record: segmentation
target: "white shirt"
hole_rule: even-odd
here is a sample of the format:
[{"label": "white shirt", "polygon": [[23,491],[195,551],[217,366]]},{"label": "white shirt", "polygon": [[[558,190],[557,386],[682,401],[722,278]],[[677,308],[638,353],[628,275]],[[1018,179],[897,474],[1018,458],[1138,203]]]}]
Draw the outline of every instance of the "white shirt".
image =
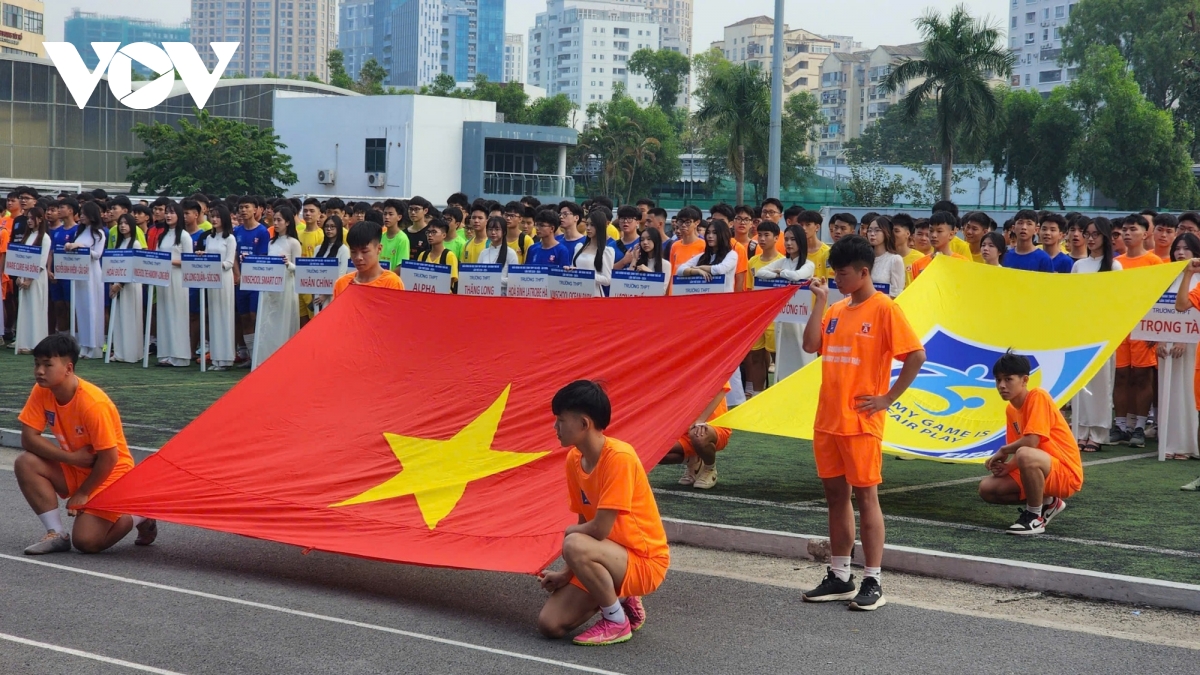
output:
[{"label": "white shirt", "polygon": [[[1072,269],[1072,273],[1096,273],[1100,271],[1102,259],[1089,256],[1076,261],[1073,265]],[[1114,259],[1112,263],[1112,271],[1121,271],[1122,267],[1118,260]]]},{"label": "white shirt", "polygon": [[[724,292],[733,292],[734,283],[738,260],[737,250],[731,249],[726,255],[723,260],[716,264],[710,266],[711,273],[715,276],[718,275],[724,275]],[[705,254],[700,254],[681,264],[676,274],[683,275],[687,270],[698,266],[699,259]]]}]

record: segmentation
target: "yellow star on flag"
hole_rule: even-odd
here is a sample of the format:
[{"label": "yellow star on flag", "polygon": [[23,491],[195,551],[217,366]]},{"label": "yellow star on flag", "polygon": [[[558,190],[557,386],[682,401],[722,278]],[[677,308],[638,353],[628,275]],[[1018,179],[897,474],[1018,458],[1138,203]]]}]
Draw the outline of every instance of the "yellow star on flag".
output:
[{"label": "yellow star on flag", "polygon": [[413,494],[425,522],[431,531],[456,507],[469,483],[525,465],[546,456],[549,452],[534,453],[493,450],[491,446],[506,405],[511,387],[510,384],[487,410],[448,440],[424,439],[385,433],[385,437],[401,466],[401,472],[385,482],[350,499],[331,505],[337,507],[379,501]]}]

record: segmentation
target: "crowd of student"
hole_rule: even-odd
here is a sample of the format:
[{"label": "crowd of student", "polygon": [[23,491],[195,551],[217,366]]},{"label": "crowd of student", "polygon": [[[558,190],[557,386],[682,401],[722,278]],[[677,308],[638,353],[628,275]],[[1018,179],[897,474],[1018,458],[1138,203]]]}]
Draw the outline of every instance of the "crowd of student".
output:
[{"label": "crowd of student", "polygon": [[[102,358],[107,324],[112,323],[111,359],[132,362],[143,358],[143,315],[148,308],[141,284],[104,284],[99,265],[106,249],[147,249],[173,252],[172,285],[158,289],[149,349],[160,366],[185,366],[206,356],[215,370],[252,366],[266,359],[350,283],[403,287],[395,273],[408,259],[447,266],[456,282],[460,263],[541,265],[594,271],[596,297],[606,295],[615,269],[723,279],[726,293],[753,290],[756,279],[803,280],[832,277],[822,214],[768,199],[758,206],[715,205],[707,213],[688,205],[672,216],[647,198],[615,209],[608,198],[544,204],[532,196],[504,204],[453,194],[441,211],[425,198],[389,199],[377,203],[194,195],[179,202],[165,197],[143,204],[100,191],[50,198],[21,187],[8,195],[7,208],[0,220],[0,257],[10,241],[40,247],[42,266],[38,279],[3,278],[4,339],[25,353],[48,334],[69,330],[71,298],[75,299],[75,330],[84,358]],[[894,298],[940,254],[1029,272],[1094,273],[1200,257],[1200,213],[1161,214],[1148,210],[1119,220],[1024,210],[1002,226],[981,211],[960,215],[953,202],[940,202],[928,216],[836,213],[827,222],[832,243],[854,233],[864,237],[875,253],[871,276],[877,288]],[[1198,457],[1199,369],[1195,351],[1182,345],[1125,340],[1113,360],[1072,403],[1074,434],[1083,453],[1119,443],[1140,447],[1157,432],[1166,458]],[[766,389],[772,370],[779,381],[815,358],[802,349],[802,325],[779,322],[758,340],[730,382],[730,393],[712,406],[714,416]],[[241,290],[240,261],[247,255],[278,256],[293,270],[296,258],[336,258],[342,276],[333,295],[298,295],[287,273],[284,293]],[[727,443],[727,431],[706,428],[703,418],[677,449],[688,466],[681,482],[704,490],[717,482],[713,454]],[[180,254],[217,253],[222,261],[222,288],[207,292],[207,355],[200,355],[200,292],[182,287]],[[87,281],[54,280],[53,251],[90,252],[92,273]],[[361,272],[376,258],[390,271]],[[1193,307],[1186,289],[1178,295],[1181,308]],[[366,223],[356,243],[352,234],[357,223]],[[364,259],[377,237],[378,254]]]}]

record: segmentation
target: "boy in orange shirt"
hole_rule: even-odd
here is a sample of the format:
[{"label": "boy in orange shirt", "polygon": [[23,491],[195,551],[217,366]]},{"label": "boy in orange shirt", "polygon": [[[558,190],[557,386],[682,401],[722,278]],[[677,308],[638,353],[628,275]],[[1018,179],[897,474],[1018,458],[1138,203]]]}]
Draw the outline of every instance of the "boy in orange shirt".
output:
[{"label": "boy in orange shirt", "polygon": [[728,412],[726,396],[732,389],[727,381],[721,389],[688,430],[673,446],[659,463],[664,464],[675,464],[686,463],[685,472],[678,482],[680,485],[691,486],[697,489],[710,489],[717,484],[717,472],[715,468],[716,453],[726,448],[733,429],[709,425],[711,421],[718,418]]},{"label": "boy in orange shirt", "polygon": [[350,258],[355,267],[356,271],[344,275],[335,282],[333,293],[334,300],[351,285],[371,286],[396,290],[404,290],[404,286],[399,276],[390,270],[383,270],[379,262],[382,246],[382,228],[379,224],[369,221],[362,221],[352,226],[347,236],[347,244],[351,253]]},{"label": "boy in orange shirt", "polygon": [[[806,602],[850,601],[851,610],[873,610],[886,604],[880,583],[885,531],[877,486],[881,483],[882,439],[888,409],[913,382],[926,359],[922,344],[899,307],[886,294],[875,291],[871,276],[874,260],[873,247],[861,236],[853,235],[841,238],[830,250],[829,261],[838,287],[847,297],[826,310],[828,290],[825,280],[815,278],[810,287],[813,297],[812,316],[823,316],[821,322],[809,320],[803,335],[803,350],[822,355],[822,381],[814,425],[813,451],[829,509],[831,564],[823,583],[802,595]],[[857,592],[849,569],[855,538],[855,524],[850,492],[853,488],[862,520],[861,537],[865,562],[865,576]],[[905,364],[889,389],[893,359]]]},{"label": "boy in orange shirt", "polygon": [[[1110,444],[1125,443],[1132,447],[1145,447],[1145,429],[1151,405],[1154,401],[1154,370],[1157,366],[1156,343],[1148,341],[1132,340],[1127,336],[1116,350],[1116,374],[1113,391],[1114,415],[1114,427],[1110,431]],[[1116,258],[1123,270],[1152,265],[1164,264],[1162,259],[1151,250],[1145,248],[1149,224],[1141,215],[1130,215],[1124,219],[1122,227],[1122,238],[1126,248],[1124,254]]]},{"label": "boy in orange shirt", "polygon": [[1083,471],[1080,451],[1071,429],[1051,396],[1041,388],[1027,388],[1032,366],[1027,358],[1009,351],[995,363],[993,372],[1000,397],[1009,403],[1006,412],[1006,444],[984,463],[992,475],[980,481],[979,496],[988,503],[1010,505],[1025,503],[1025,509],[1006,533],[1014,535],[1033,535],[1043,533],[1048,522],[1066,508],[1065,499],[1082,489]]},{"label": "boy in orange shirt", "polygon": [[539,614],[539,630],[548,637],[560,638],[592,618],[599,610],[601,619],[574,639],[576,645],[607,645],[627,641],[647,620],[640,597],[655,591],[664,579],[671,559],[663,525],[642,462],[630,444],[604,436],[611,417],[611,404],[600,384],[579,379],[557,392],[551,403],[558,438],[563,447],[570,447],[566,460],[567,494],[571,510],[579,515],[579,523],[566,528],[562,554],[567,567],[561,571],[545,571],[538,577],[543,588],[552,593]]},{"label": "boy in orange shirt", "polygon": [[[59,333],[46,337],[33,349],[35,385],[19,417],[22,427],[22,452],[14,461],[14,470],[21,492],[47,530],[42,540],[26,548],[25,555],[37,555],[69,551],[72,545],[83,553],[97,553],[112,547],[136,527],[138,531],[136,545],[150,545],[158,535],[155,520],[86,508],[89,501],[134,467],[116,407],[103,391],[74,374],[81,347],[73,336]],[[75,516],[72,532],[67,534],[61,522],[58,506],[59,497],[67,499],[68,515]],[[42,434],[48,425],[57,440],[45,439]]]},{"label": "boy in orange shirt", "polygon": [[912,264],[912,278],[915,280],[933,260],[937,255],[944,255],[954,258],[966,260],[964,256],[954,252],[952,244],[955,239],[954,235],[956,220],[953,215],[947,212],[936,212],[928,219],[929,235],[933,251]]}]

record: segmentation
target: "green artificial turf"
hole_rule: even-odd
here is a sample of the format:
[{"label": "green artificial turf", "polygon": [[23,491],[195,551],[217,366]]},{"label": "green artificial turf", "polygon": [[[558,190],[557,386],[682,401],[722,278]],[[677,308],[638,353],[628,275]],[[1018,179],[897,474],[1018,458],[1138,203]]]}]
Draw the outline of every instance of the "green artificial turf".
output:
[{"label": "green artificial turf", "polygon": [[[881,503],[887,516],[888,543],[1200,584],[1200,493],[1179,491],[1179,486],[1200,476],[1200,463],[1139,459],[1085,468],[1085,486],[1047,530],[1048,537],[1012,537],[1001,533],[1016,517],[1018,507],[990,506],[978,499],[974,482],[888,494],[889,489],[983,476],[982,466],[899,460],[887,456],[884,463]],[[718,456],[719,484],[710,491],[696,491],[676,484],[683,468],[670,465],[654,469],[650,474],[663,516],[816,535],[826,533],[826,515],[819,501],[823,495],[808,442],[735,431],[728,448]],[[140,365],[104,363],[92,360],[79,362],[78,374],[103,388],[119,407],[130,445],[158,448],[240,380],[248,370],[200,373],[198,367],[141,369]],[[33,385],[31,357],[0,351],[0,421],[0,427],[16,428],[16,415]],[[1085,458],[1085,462],[1154,451],[1152,442],[1146,449],[1110,448]],[[1165,550],[1149,551],[1099,545],[1092,541]],[[742,498],[752,503],[693,498],[689,496]]]}]

